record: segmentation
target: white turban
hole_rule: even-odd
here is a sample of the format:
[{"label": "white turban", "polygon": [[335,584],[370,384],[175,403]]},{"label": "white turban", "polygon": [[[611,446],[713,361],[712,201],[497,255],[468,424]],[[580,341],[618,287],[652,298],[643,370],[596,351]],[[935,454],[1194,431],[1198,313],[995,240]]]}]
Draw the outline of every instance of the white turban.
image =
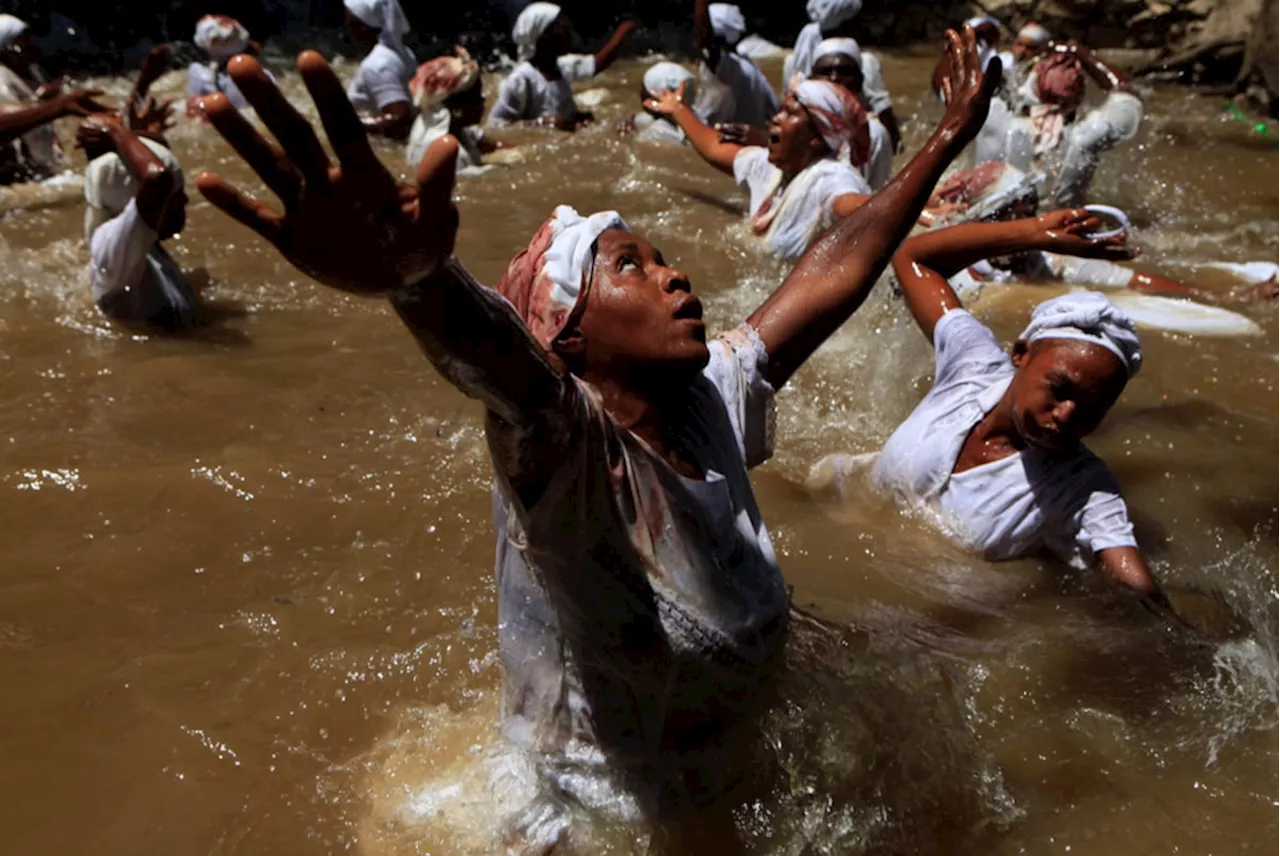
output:
[{"label": "white turban", "polygon": [[964,23],[972,29],[976,30],[984,24],[988,24],[999,28],[1000,23],[996,18],[989,16],[977,16],[967,19]]},{"label": "white turban", "polygon": [[791,92],[805,110],[814,126],[837,159],[848,160],[856,167],[862,167],[868,159],[870,144],[868,120],[865,110],[856,96],[844,87],[826,80],[809,80],[801,81]]},{"label": "white turban", "polygon": [[1047,29],[1036,23],[1032,22],[1027,24],[1019,30],[1017,37],[1029,41],[1034,44],[1038,45],[1043,44],[1049,41],[1051,36]]},{"label": "white turban", "polygon": [[824,31],[830,31],[855,17],[861,10],[862,0],[808,0],[806,7],[809,19],[818,25]]},{"label": "white turban", "polygon": [[243,52],[248,48],[250,39],[248,31],[236,20],[227,16],[217,15],[207,15],[198,20],[193,42],[215,60],[226,59]]},{"label": "white turban", "polygon": [[593,268],[596,242],[603,232],[614,229],[629,231],[629,227],[616,211],[598,212],[584,218],[572,207],[560,205],[537,232],[528,247],[514,258],[494,289],[511,302],[536,339],[548,348],[571,321]]},{"label": "white turban", "polygon": [[28,26],[26,22],[10,14],[0,14],[0,49],[6,48],[27,30]]},{"label": "white turban", "polygon": [[746,22],[738,6],[725,3],[711,3],[708,8],[709,19],[713,33],[731,46],[736,45],[746,33]]},{"label": "white turban", "polygon": [[537,42],[561,14],[561,7],[556,4],[539,0],[530,4],[523,9],[517,18],[513,30],[512,37],[518,48],[518,59],[525,62],[535,55]]},{"label": "white turban", "polygon": [[643,77],[643,86],[646,92],[654,97],[666,90],[678,90],[682,83],[686,83],[685,98],[686,103],[692,104],[696,99],[696,78],[692,73],[683,67],[673,62],[664,61],[656,63],[647,70]]},{"label": "white turban", "polygon": [[1023,341],[1030,342],[1047,339],[1067,339],[1087,342],[1106,348],[1120,360],[1130,378],[1138,374],[1142,361],[1140,342],[1133,321],[1105,296],[1097,292],[1083,291],[1070,293],[1045,302],[1035,308],[1028,326],[1018,338]]},{"label": "white turban", "polygon": [[[87,242],[99,226],[120,213],[137,194],[137,183],[123,160],[118,154],[112,152],[96,158],[87,165],[84,178],[84,193],[87,206],[85,221],[85,236]],[[169,149],[150,139],[139,137],[142,143],[160,160],[181,186],[183,178],[182,167]]]},{"label": "white turban", "polygon": [[813,63],[827,56],[836,55],[849,57],[860,66],[862,59],[862,53],[858,42],[851,38],[828,38],[819,43],[813,57]]},{"label": "white turban", "polygon": [[412,67],[417,66],[417,60],[407,49],[403,40],[410,30],[409,22],[398,0],[344,0],[344,8],[364,24],[379,31],[379,41],[402,57]]}]

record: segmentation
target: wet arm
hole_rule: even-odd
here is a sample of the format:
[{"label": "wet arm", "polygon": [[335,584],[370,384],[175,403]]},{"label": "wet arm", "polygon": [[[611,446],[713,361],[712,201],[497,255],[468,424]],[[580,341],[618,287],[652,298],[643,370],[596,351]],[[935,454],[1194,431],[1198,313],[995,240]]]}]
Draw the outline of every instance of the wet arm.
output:
[{"label": "wet arm", "polygon": [[671,113],[671,117],[684,132],[694,150],[709,164],[723,172],[732,175],[734,160],[743,147],[735,143],[723,141],[720,132],[704,123],[687,105],[682,104]]},{"label": "wet arm", "polygon": [[1082,68],[1104,92],[1121,91],[1136,95],[1137,93],[1130,79],[1118,69],[1102,60],[1088,48],[1082,45],[1072,45],[1072,51],[1081,64]]},{"label": "wet arm", "polygon": [[408,138],[412,126],[413,118],[408,101],[397,101],[382,107],[378,115],[361,117],[361,121],[368,133],[379,135],[402,142]]},{"label": "wet arm", "polygon": [[1180,282],[1156,273],[1134,271],[1127,287],[1132,290],[1152,294],[1193,299],[1213,305],[1224,303],[1223,297],[1213,292]]},{"label": "wet arm", "polygon": [[1145,559],[1136,547],[1118,547],[1102,550],[1097,555],[1098,564],[1108,580],[1139,597],[1143,606],[1153,613],[1182,627],[1191,627],[1174,610],[1172,604],[1156,582],[1147,565]]},{"label": "wet arm", "polygon": [[637,28],[636,20],[629,19],[620,23],[604,46],[594,54],[595,74],[599,74],[608,69],[615,61],[618,53],[629,34]]},{"label": "wet arm", "polygon": [[107,116],[99,119],[113,142],[115,150],[140,188],[135,198],[139,216],[148,227],[158,232],[163,221],[164,213],[177,189],[176,180],[163,163],[146,145],[115,116]]}]

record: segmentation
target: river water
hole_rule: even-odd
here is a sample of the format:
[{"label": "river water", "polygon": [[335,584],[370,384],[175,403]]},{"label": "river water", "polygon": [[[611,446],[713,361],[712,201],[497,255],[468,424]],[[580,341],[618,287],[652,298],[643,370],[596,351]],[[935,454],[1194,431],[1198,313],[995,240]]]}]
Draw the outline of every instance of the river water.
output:
[{"label": "river water", "polygon": [[[479,408],[439,379],[386,306],[317,287],[197,196],[189,180],[202,167],[250,181],[227,147],[208,129],[185,122],[172,135],[193,195],[187,231],[170,250],[206,289],[218,323],[185,339],[140,335],[103,321],[89,301],[79,185],[0,190],[0,444],[0,758],[0,850],[12,853],[495,853],[498,818],[520,798],[521,770],[494,732],[499,696],[488,469]],[[928,386],[932,353],[884,286],[779,396],[778,456],[753,477],[796,603],[850,633],[797,632],[779,702],[762,727],[768,762],[731,807],[680,832],[580,823],[561,853],[1268,854],[1277,837],[1277,318],[1274,304],[1246,308],[1264,335],[1219,339],[1145,333],[1146,365],[1091,443],[1123,485],[1145,552],[1200,636],[1173,633],[1110,596],[1098,581],[1037,560],[988,565],[946,544],[924,524],[865,494],[835,500],[804,489],[810,465],[832,451],[874,451]],[[627,60],[602,77],[601,123],[575,136],[512,131],[523,161],[459,183],[460,257],[490,283],[556,204],[618,209],[692,277],[714,329],[738,323],[786,273],[749,246],[731,183],[688,151],[618,142],[611,124],[634,107],[642,64]],[[1176,89],[1157,89],[1140,136],[1104,161],[1093,195],[1129,211],[1148,266],[1224,290],[1232,281],[1198,264],[1277,258],[1277,147],[1222,117],[1219,103]],[[940,110],[923,91],[933,59],[921,53],[883,57],[910,148],[921,141]],[[1051,285],[987,291],[973,307],[1008,342]],[[314,114],[295,75],[283,75],[287,91]],[[181,73],[157,88],[180,93]],[[379,149],[404,172],[398,149]]]}]

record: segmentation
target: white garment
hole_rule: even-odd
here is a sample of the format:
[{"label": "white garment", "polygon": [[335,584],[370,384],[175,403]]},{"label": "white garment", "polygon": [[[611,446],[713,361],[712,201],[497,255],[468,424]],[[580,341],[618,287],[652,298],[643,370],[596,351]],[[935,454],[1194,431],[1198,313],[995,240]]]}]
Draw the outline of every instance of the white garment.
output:
[{"label": "white garment", "polygon": [[862,8],[862,0],[807,0],[806,11],[810,20],[826,31],[831,31],[856,16]]},{"label": "white garment", "polygon": [[[416,169],[430,144],[441,137],[449,133],[450,122],[428,124],[423,116],[419,115],[412,126],[406,146],[406,160],[411,170]],[[483,130],[475,126],[467,126],[456,138],[459,143],[456,160],[456,168],[459,172],[483,165],[483,157],[478,143],[483,136]]]},{"label": "white garment", "polygon": [[737,5],[723,3],[711,3],[708,7],[708,17],[713,34],[731,46],[737,45],[746,32],[746,23],[741,11]]},{"label": "white garment", "polygon": [[1008,146],[1008,137],[1014,118],[1012,112],[1004,100],[998,97],[993,97],[990,102],[987,118],[973,141],[974,159],[973,166],[993,161],[1006,162]]},{"label": "white garment", "polygon": [[721,51],[713,76],[732,93],[733,109],[730,118],[719,121],[745,124],[759,128],[767,127],[770,119],[780,111],[781,104],[773,88],[753,61],[738,54]]},{"label": "white garment", "polygon": [[[731,761],[742,753],[717,754],[710,748],[751,710],[785,638],[788,595],[746,471],[771,456],[775,394],[762,374],[767,355],[755,331],[743,326],[709,343],[710,362],[690,387],[672,423],[678,448],[705,474],[705,482],[682,477],[631,432],[619,427],[605,411],[597,391],[575,379],[566,384],[565,399],[537,432],[489,419],[486,430],[496,475],[494,501],[501,657],[505,675],[503,729],[507,738],[538,753],[541,773],[588,805],[599,802],[599,790],[618,780],[656,789],[667,803],[690,804],[711,798],[732,782]],[[525,508],[507,478],[530,455],[557,455],[559,470],[532,507]],[[583,746],[599,746],[604,752],[573,751]]]},{"label": "white garment", "polygon": [[546,31],[554,23],[561,13],[561,7],[555,4],[539,0],[528,4],[518,15],[513,28],[512,37],[517,46],[519,61],[528,61],[535,56],[537,42]]},{"label": "white garment", "polygon": [[1045,547],[1076,568],[1088,568],[1100,550],[1137,546],[1121,494],[1105,464],[1080,443],[1072,450],[1052,454],[1034,448],[955,474],[953,469],[969,432],[1000,400],[1016,372],[990,330],[962,309],[946,313],[935,327],[936,367],[933,388],[886,443],[872,467],[871,482],[891,493],[899,503],[931,509],[944,530],[964,546],[981,551],[989,559],[998,560],[1030,555]]},{"label": "white garment", "polygon": [[393,104],[399,103],[412,104],[412,99],[408,84],[416,69],[416,63],[407,62],[404,55],[379,42],[360,64],[348,86],[347,93],[357,113],[368,116],[377,115]]},{"label": "white garment", "polygon": [[1136,135],[1145,111],[1143,101],[1132,93],[1112,90],[1098,107],[1088,112],[1082,120],[1068,127],[1064,140],[1059,174],[1050,197],[1055,208],[1075,207],[1084,204],[1100,155],[1121,142],[1128,141]]},{"label": "white garment", "polygon": [[754,61],[777,58],[783,56],[787,53],[786,49],[754,33],[745,36],[739,40],[735,46],[735,52]]},{"label": "white garment", "polygon": [[8,13],[0,15],[0,50],[6,49],[20,36],[29,29],[27,23],[21,19]]},{"label": "white garment", "polygon": [[682,129],[668,121],[657,118],[645,112],[641,112],[635,115],[633,120],[636,130],[635,140],[643,142],[662,143],[683,146],[688,146],[687,138]]},{"label": "white garment", "polygon": [[[799,34],[792,54],[784,63],[783,82],[786,89],[797,75],[802,79],[809,79],[816,61],[818,49],[824,40],[821,29],[814,23],[804,27]],[[859,60],[863,75],[862,98],[868,110],[875,115],[892,108],[892,100],[885,84],[880,62],[874,54],[861,49]]]},{"label": "white garment", "polygon": [[879,59],[872,53],[868,51],[862,51],[861,64],[863,75],[862,97],[869,111],[878,115],[892,108],[892,100],[885,83]]},{"label": "white garment", "polygon": [[410,32],[409,22],[398,0],[344,0],[345,9],[367,26],[378,30],[378,43],[399,56],[404,64],[414,70],[417,66],[417,60],[404,44],[404,36]]},{"label": "white garment", "polygon": [[187,71],[187,92],[189,98],[208,95],[218,92],[225,94],[232,105],[240,110],[247,109],[250,105],[227,72],[219,67],[217,63],[209,62],[204,63],[194,62],[189,65]]},{"label": "white garment", "polygon": [[861,174],[847,161],[828,158],[812,164],[784,186],[780,169],[769,162],[767,149],[759,147],[743,147],[734,159],[734,180],[749,193],[749,218],[755,220],[765,203],[772,199],[776,213],[763,236],[771,253],[783,259],[797,259],[818,236],[835,222],[834,203],[839,197],[849,193],[870,195],[871,189]]},{"label": "white garment", "polygon": [[502,83],[496,100],[488,115],[488,123],[496,125],[544,117],[571,116],[577,113],[578,109],[573,97],[572,84],[589,80],[595,75],[594,55],[569,55],[558,57],[557,64],[561,74],[560,80],[548,80],[529,62],[521,62]]},{"label": "white garment", "polygon": [[870,115],[868,124],[871,145],[868,160],[862,170],[871,191],[879,191],[891,180],[893,174],[894,147],[888,130],[878,118]]},{"label": "white garment", "polygon": [[[12,151],[12,157],[25,177],[32,180],[39,180],[53,175],[61,169],[65,161],[62,148],[51,122],[31,130],[2,148]],[[34,92],[22,78],[6,66],[0,64],[0,112],[34,106],[39,103]]]},{"label": "white garment", "polygon": [[90,239],[90,273],[93,299],[104,314],[113,319],[134,323],[148,323],[172,328],[191,327],[197,320],[197,300],[179,266],[160,244],[158,233],[144,222],[137,208],[136,199],[130,199],[123,211],[97,228]]},{"label": "white garment", "polygon": [[1025,254],[1017,273],[993,267],[988,261],[979,262],[951,277],[949,281],[955,291],[965,299],[972,299],[980,290],[983,283],[1018,281],[1040,283],[1059,282],[1093,288],[1127,288],[1133,280],[1134,271],[1111,261],[1100,259],[1088,259],[1039,251],[1031,251]]}]

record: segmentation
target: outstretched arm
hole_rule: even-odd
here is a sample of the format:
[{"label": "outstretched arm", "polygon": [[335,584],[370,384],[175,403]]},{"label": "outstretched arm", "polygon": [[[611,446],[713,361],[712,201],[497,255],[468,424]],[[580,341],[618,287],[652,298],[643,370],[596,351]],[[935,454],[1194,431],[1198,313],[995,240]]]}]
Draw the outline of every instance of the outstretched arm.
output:
[{"label": "outstretched arm", "polygon": [[907,239],[893,257],[893,266],[908,307],[927,339],[932,342],[935,325],[946,312],[962,307],[961,302],[947,280],[979,260],[1031,250],[1043,250],[1066,255],[1117,260],[1131,259],[1135,253],[1124,245],[1124,235],[1099,240],[1086,237],[1101,228],[1101,220],[1082,209],[1054,211],[1040,217],[1001,222],[966,223],[921,234]]},{"label": "outstretched arm", "polygon": [[1071,51],[1079,61],[1083,69],[1104,92],[1121,91],[1137,95],[1131,80],[1120,70],[1102,60],[1088,48],[1082,45],[1072,43],[1060,46],[1055,45],[1055,49]]},{"label": "outstretched arm", "polygon": [[694,150],[710,165],[732,176],[734,160],[743,147],[737,143],[725,141],[719,131],[703,123],[685,102],[686,84],[682,83],[677,91],[668,90],[643,102],[646,108],[654,112],[671,117],[684,132]]},{"label": "outstretched arm", "polygon": [[1001,78],[998,61],[983,75],[972,30],[966,26],[961,34],[948,30],[946,48],[950,68],[946,82],[948,108],[941,123],[919,153],[887,186],[812,244],[783,284],[747,320],[758,332],[770,357],[765,376],[775,388],[783,385],[814,351],[859,308],[867,294],[914,223],[943,171],[971,140],[985,120],[990,98]]},{"label": "outstretched arm", "polygon": [[0,112],[0,144],[12,141],[41,126],[67,115],[88,116],[92,114],[109,112],[109,108],[97,103],[94,99],[102,94],[100,90],[87,90],[81,89],[54,96],[37,105],[4,112]]},{"label": "outstretched arm", "polygon": [[117,153],[132,177],[138,184],[138,192],[135,198],[139,216],[153,230],[158,232],[163,221],[165,211],[171,202],[177,189],[176,179],[157,156],[112,112],[91,117],[85,125],[95,126],[109,137],[113,150]]},{"label": "outstretched arm", "polygon": [[335,75],[318,53],[305,51],[296,64],[316,106],[339,164],[333,166],[310,125],[265,75],[257,61],[245,55],[232,60],[228,72],[280,144],[265,141],[221,93],[204,98],[203,109],[214,126],[284,204],[283,215],[238,191],[210,172],[198,176],[198,187],[211,203],[258,233],[300,270],[324,284],[355,294],[387,296],[437,367],[463,391],[484,401],[494,414],[511,423],[526,424],[559,401],[563,377],[503,299],[476,283],[451,256],[458,219],[451,201],[457,144],[450,136],[433,143],[417,169],[418,188],[398,183],[376,158],[363,127]]},{"label": "outstretched arm", "polygon": [[628,36],[638,27],[638,21],[629,18],[619,24],[610,38],[594,55],[595,74],[600,74],[611,66],[614,62],[620,49]]}]

